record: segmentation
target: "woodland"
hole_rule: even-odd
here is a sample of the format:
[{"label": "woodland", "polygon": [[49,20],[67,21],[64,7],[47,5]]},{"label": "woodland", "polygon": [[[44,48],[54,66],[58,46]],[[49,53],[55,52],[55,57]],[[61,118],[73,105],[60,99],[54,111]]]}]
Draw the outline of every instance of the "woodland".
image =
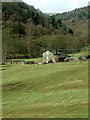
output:
[{"label": "woodland", "polygon": [[88,46],[89,45],[88,36],[88,21],[90,20],[89,7],[89,6],[81,8],[75,9],[75,10],[62,13],[57,13],[54,15],[50,15],[46,13],[42,13],[39,9],[36,9],[32,6],[25,4],[27,3],[19,2],[14,3],[10,2],[4,2],[2,5],[2,45],[3,45],[2,49],[3,57],[6,59],[15,58],[13,59],[20,58],[32,58],[41,57],[43,52],[46,50],[52,50],[59,49],[59,50],[63,49],[67,49],[69,54],[71,51],[71,50],[75,49],[74,52],[79,52],[84,46]]}]

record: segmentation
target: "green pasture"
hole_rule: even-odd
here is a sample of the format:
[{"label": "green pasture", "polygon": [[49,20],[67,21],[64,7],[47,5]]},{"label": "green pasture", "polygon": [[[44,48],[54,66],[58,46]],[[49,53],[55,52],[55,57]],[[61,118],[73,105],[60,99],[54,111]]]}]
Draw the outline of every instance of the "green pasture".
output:
[{"label": "green pasture", "polygon": [[38,57],[40,58],[29,58],[25,59],[27,58],[23,59],[7,59],[8,63],[10,61],[31,61],[40,62],[42,59],[42,57]]},{"label": "green pasture", "polygon": [[78,62],[58,63],[52,64],[34,65],[24,64],[26,65],[18,64],[11,64],[3,65],[2,76],[3,90],[2,88],[3,97],[2,95],[3,100],[2,105],[3,109],[3,118],[87,118],[88,116],[88,64],[87,60],[82,62]]},{"label": "green pasture", "polygon": [[70,56],[79,58],[81,56],[90,54],[89,53],[89,51],[80,51],[82,52],[78,52],[73,54],[69,54]]}]

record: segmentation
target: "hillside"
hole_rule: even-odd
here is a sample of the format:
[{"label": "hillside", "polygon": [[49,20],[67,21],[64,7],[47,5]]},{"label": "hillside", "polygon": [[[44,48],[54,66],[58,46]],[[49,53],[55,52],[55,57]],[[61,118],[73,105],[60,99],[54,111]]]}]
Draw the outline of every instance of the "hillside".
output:
[{"label": "hillside", "polygon": [[[2,10],[3,16],[2,14],[3,26],[2,32],[3,44],[3,50],[4,54],[5,54],[9,55],[14,53],[14,54],[18,53],[19,55],[20,53],[23,54],[28,53],[28,51],[30,48],[31,47],[34,47],[31,45],[30,47],[30,43],[33,39],[36,40],[36,38],[41,37],[39,36],[50,34],[53,28],[53,27],[49,25],[47,16],[45,16],[42,12],[35,9],[34,8],[33,6],[30,6],[22,2],[16,3],[10,3],[4,2],[2,6]],[[33,42],[33,43],[35,47],[35,44],[39,44],[35,42]],[[32,40],[30,40],[31,38]],[[31,48],[32,49],[34,48]]]},{"label": "hillside", "polygon": [[70,49],[79,48],[80,48],[79,51],[84,46],[88,45],[88,19],[90,18],[88,14],[88,7],[81,8],[67,13],[58,14],[50,16],[47,15],[42,13],[40,10],[36,10],[33,6],[30,6],[22,2],[16,3],[9,3],[5,2],[7,3],[3,3],[2,8],[2,13],[3,13],[2,17],[3,23],[2,27],[3,27],[2,31],[3,45],[3,57],[4,59],[11,58],[21,58],[21,57],[25,58],[36,57],[40,57],[45,50],[48,49],[68,49],[68,52],[70,52]]},{"label": "hillside", "polygon": [[3,103],[2,107],[3,107],[2,111],[3,113],[2,117],[5,118],[56,118],[83,118],[88,118],[88,62],[84,61],[86,62],[73,62],[63,63],[36,65],[29,65],[13,64],[3,65],[3,76],[3,82],[2,80],[3,86],[3,94],[2,99],[3,97]]},{"label": "hillside", "polygon": [[[73,30],[74,32],[74,33],[78,34],[82,34],[80,35],[85,38],[86,37],[87,40],[88,32],[88,22],[89,16],[88,12],[89,6],[87,7],[79,8],[72,11],[67,12],[63,13],[59,14],[61,13],[54,14],[56,15],[52,15],[53,16],[56,18],[54,19],[61,19],[65,25],[68,30],[69,28]],[[51,15],[51,14],[49,12],[49,15]],[[83,34],[84,36],[82,36]]]},{"label": "hillside", "polygon": [[65,27],[70,27],[72,29],[77,33],[81,32],[83,35],[86,30],[86,33],[85,32],[86,36],[89,36],[86,34],[87,32],[88,34],[88,17],[89,19],[88,10],[90,8],[86,7],[83,7],[85,8],[79,8],[72,11],[60,14],[58,14],[54,17],[59,18],[61,18],[65,24],[67,26]]}]

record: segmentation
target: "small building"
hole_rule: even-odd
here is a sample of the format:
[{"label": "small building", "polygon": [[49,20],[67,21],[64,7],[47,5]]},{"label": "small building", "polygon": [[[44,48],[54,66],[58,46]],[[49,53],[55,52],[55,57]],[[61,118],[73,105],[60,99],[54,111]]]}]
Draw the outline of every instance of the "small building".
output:
[{"label": "small building", "polygon": [[43,61],[44,59],[46,64],[47,63],[51,62],[55,63],[54,57],[52,53],[49,51],[47,51],[43,53]]}]

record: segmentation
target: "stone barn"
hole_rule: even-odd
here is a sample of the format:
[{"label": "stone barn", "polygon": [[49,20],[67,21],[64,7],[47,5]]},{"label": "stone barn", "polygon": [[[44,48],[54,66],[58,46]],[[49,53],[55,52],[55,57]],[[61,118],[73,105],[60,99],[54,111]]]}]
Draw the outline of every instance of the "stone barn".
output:
[{"label": "stone barn", "polygon": [[45,61],[45,63],[49,63],[50,62],[55,63],[54,56],[50,51],[47,51],[43,53],[43,58],[41,59]]}]

